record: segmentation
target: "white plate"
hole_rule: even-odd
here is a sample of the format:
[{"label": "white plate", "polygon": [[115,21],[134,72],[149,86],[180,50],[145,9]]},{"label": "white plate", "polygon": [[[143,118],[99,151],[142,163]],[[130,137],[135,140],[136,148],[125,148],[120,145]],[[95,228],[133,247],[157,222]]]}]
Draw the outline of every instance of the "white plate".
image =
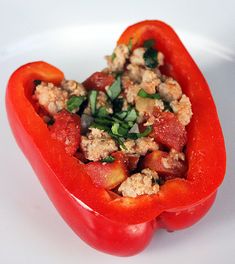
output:
[{"label": "white plate", "polygon": [[[65,1],[47,1],[41,0],[40,2],[28,1],[0,1],[1,14],[0,19],[0,85],[1,89],[0,104],[0,129],[1,133],[0,164],[1,179],[0,190],[0,263],[84,263],[120,263],[159,263],[163,264],[172,263],[215,263],[235,263],[235,197],[234,193],[235,185],[234,174],[235,138],[235,102],[235,62],[234,58],[235,36],[234,10],[235,6],[232,1],[223,1],[223,6],[213,1],[173,1],[144,1],[138,5],[135,1],[124,2],[96,1],[70,1],[68,5]],[[111,52],[116,40],[124,28],[132,23],[147,18],[156,18],[164,20],[173,26],[196,61],[207,79],[216,103],[224,133],[227,146],[228,165],[226,178],[219,192],[215,204],[208,214],[196,225],[188,229],[173,233],[168,233],[162,230],[157,232],[148,248],[140,254],[130,258],[122,259],[104,254],[92,249],[80,240],[63,221],[45,194],[30,166],[16,144],[13,138],[7,122],[4,104],[4,97],[7,80],[12,72],[19,66],[27,62],[38,60],[43,60],[51,63],[63,70],[67,77],[82,80],[91,73],[106,66],[102,56]]]}]

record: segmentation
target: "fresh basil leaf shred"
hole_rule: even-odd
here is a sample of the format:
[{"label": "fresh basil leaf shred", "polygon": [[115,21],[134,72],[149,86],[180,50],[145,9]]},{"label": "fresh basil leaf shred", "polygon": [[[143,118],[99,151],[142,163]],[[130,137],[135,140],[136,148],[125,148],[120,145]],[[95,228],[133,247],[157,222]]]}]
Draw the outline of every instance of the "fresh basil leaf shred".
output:
[{"label": "fresh basil leaf shred", "polygon": [[95,114],[99,117],[107,117],[109,114],[107,110],[103,105],[102,107],[101,107],[97,110],[97,114]]},{"label": "fresh basil leaf shred", "polygon": [[98,124],[109,126],[111,127],[114,122],[114,121],[107,118],[97,117],[95,117],[94,121]]},{"label": "fresh basil leaf shred", "polygon": [[[93,122],[90,127],[99,129],[104,131],[108,133],[116,142],[120,147],[126,150],[126,148],[123,142],[124,140],[124,139],[121,135],[117,135],[112,132],[110,128],[110,127],[100,124],[99,124],[95,122]],[[116,132],[116,130],[113,131]],[[118,127],[119,129],[119,126]]]},{"label": "fresh basil leaf shred", "polygon": [[124,127],[122,126],[118,123],[114,123],[111,128],[112,133],[117,136],[124,137],[125,137],[129,130],[129,127]]},{"label": "fresh basil leaf shred", "polygon": [[76,109],[78,109],[81,105],[86,99],[86,97],[84,96],[76,96],[74,95],[70,97],[67,102],[66,107],[69,112],[71,112]]},{"label": "fresh basil leaf shred", "polygon": [[124,121],[128,121],[126,122],[131,121],[135,121],[137,118],[137,113],[135,109],[136,108],[132,108],[128,113],[124,120]]},{"label": "fresh basil leaf shred", "polygon": [[111,163],[115,161],[115,158],[111,156],[109,156],[105,157],[105,158],[100,161],[102,162]]},{"label": "fresh basil leaf shred", "polygon": [[119,141],[118,143],[119,143],[121,149],[126,150],[127,150],[127,148],[124,143],[123,141]]},{"label": "fresh basil leaf shred", "polygon": [[118,97],[121,92],[121,80],[120,76],[118,76],[115,82],[108,88],[107,93],[109,97],[112,101]]},{"label": "fresh basil leaf shred", "polygon": [[84,111],[88,104],[88,101],[87,96],[80,106],[78,110],[77,112],[76,110],[76,114],[80,116],[82,115]]},{"label": "fresh basil leaf shred", "polygon": [[115,117],[108,117],[110,116],[104,117],[100,117],[96,116],[94,120],[96,123],[108,126],[111,128],[112,125],[116,123],[118,124],[124,128],[128,129],[133,124],[134,123],[130,121],[129,120],[130,124],[127,122],[119,119]]},{"label": "fresh basil leaf shred", "polygon": [[128,127],[126,127],[120,126],[118,130],[119,134],[124,137],[125,137],[128,132],[130,128]]},{"label": "fresh basil leaf shred", "polygon": [[89,95],[89,100],[91,108],[92,115],[95,115],[96,111],[96,107],[97,99],[98,91],[94,90],[92,90]]},{"label": "fresh basil leaf shred", "polygon": [[129,128],[132,128],[134,124],[134,122],[132,121],[128,121],[128,124]]},{"label": "fresh basil leaf shred", "polygon": [[118,123],[114,123],[111,128],[111,130],[114,135],[121,136],[119,133],[118,129],[119,129],[120,124]]},{"label": "fresh basil leaf shred", "polygon": [[138,134],[138,137],[145,137],[149,135],[152,131],[152,126],[147,126],[144,132]]},{"label": "fresh basil leaf shred", "polygon": [[128,130],[126,131],[129,132],[127,131],[131,128],[130,127],[128,123],[122,123],[121,126],[122,127]]},{"label": "fresh basil leaf shred", "polygon": [[161,99],[161,97],[159,93],[154,94],[150,94],[145,91],[145,90],[141,88],[138,93],[137,95],[143,98],[157,99]]},{"label": "fresh basil leaf shred", "polygon": [[122,120],[124,120],[128,113],[127,111],[123,111],[119,113],[116,113],[115,115],[116,117]]},{"label": "fresh basil leaf shred", "polygon": [[120,137],[116,135],[114,135],[110,130],[109,134],[116,142],[122,149],[126,150],[127,149],[126,146],[125,147],[123,140],[124,142],[124,138]]},{"label": "fresh basil leaf shred", "polygon": [[149,39],[145,41],[144,40],[143,46],[148,49],[149,48],[153,47],[155,44],[155,40],[153,39]]},{"label": "fresh basil leaf shred", "polygon": [[129,127],[128,123],[115,117],[112,117],[112,120],[117,123],[118,123],[125,128],[129,128]]},{"label": "fresh basil leaf shred", "polygon": [[139,138],[137,134],[138,133],[128,133],[127,136],[128,139],[132,139],[135,140]]}]

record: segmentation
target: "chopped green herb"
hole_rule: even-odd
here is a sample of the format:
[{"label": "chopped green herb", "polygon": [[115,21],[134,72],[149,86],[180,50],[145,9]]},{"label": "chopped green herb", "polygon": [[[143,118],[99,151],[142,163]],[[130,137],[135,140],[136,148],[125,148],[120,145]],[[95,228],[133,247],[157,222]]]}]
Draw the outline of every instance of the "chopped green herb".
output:
[{"label": "chopped green herb", "polygon": [[128,129],[129,127],[128,123],[115,117],[112,117],[113,122],[118,123],[123,127]]},{"label": "chopped green herb", "polygon": [[158,93],[154,94],[150,94],[146,92],[145,91],[145,90],[141,88],[138,93],[138,97],[139,96],[143,98],[159,99],[161,99],[160,94]]},{"label": "chopped green herb", "polygon": [[129,133],[127,134],[127,138],[134,139],[136,139],[148,136],[152,130],[152,126],[147,126],[144,132],[140,133]]},{"label": "chopped green herb", "polygon": [[121,80],[120,76],[118,76],[115,82],[108,88],[107,93],[109,97],[112,101],[118,97],[121,92]]},{"label": "chopped green herb", "polygon": [[119,113],[116,113],[115,115],[116,117],[122,120],[124,120],[128,113],[127,111],[123,111]]},{"label": "chopped green herb", "polygon": [[145,41],[144,40],[143,46],[148,49],[149,48],[153,47],[155,44],[155,40],[153,39],[149,39]]},{"label": "chopped green herb", "polygon": [[79,110],[75,113],[78,114],[80,117],[82,115],[84,111],[88,104],[88,101],[87,96],[86,98],[82,103],[79,108]]},{"label": "chopped green herb", "polygon": [[78,96],[72,95],[74,96],[71,96],[67,102],[67,109],[70,113],[71,112],[75,110],[79,109],[79,108],[81,105],[86,99],[86,97],[84,96]]},{"label": "chopped green herb", "polygon": [[[114,98],[112,102],[116,107],[120,111],[116,112],[115,110],[113,115],[109,114],[104,106],[99,108],[97,111],[96,104],[97,95],[96,91],[92,91],[89,98],[90,104],[96,105],[91,108],[93,109],[94,122],[89,127],[97,128],[101,130],[106,131],[119,145],[122,149],[126,149],[124,144],[124,140],[128,138],[138,138],[144,136],[149,131],[145,131],[143,134],[139,133],[129,133],[130,130],[134,125],[138,115],[137,110],[130,105],[126,111],[121,111],[123,103],[123,98],[121,97],[117,98],[119,92],[121,91],[116,92],[115,89],[111,90],[109,97]],[[120,87],[120,76],[118,79],[119,84],[114,84]],[[113,92],[116,93],[114,96]]]},{"label": "chopped green herb", "polygon": [[100,117],[107,117],[109,114],[107,110],[104,106],[103,106],[99,108],[97,112],[97,116]]},{"label": "chopped green herb", "polygon": [[91,108],[92,115],[95,115],[96,111],[96,103],[97,99],[98,91],[94,90],[92,90],[89,95],[89,100]]},{"label": "chopped green herb", "polygon": [[100,161],[102,162],[111,163],[115,161],[115,158],[111,156],[109,156],[105,157],[105,158]]},{"label": "chopped green herb", "polygon": [[134,122],[137,118],[137,113],[135,109],[136,108],[132,108],[128,113],[124,120],[128,122],[129,121],[130,121]]},{"label": "chopped green herb", "polygon": [[139,137],[145,137],[149,135],[152,131],[152,126],[147,126],[144,132],[140,133],[139,132]]},{"label": "chopped green herb", "polygon": [[126,137],[126,135],[128,132],[130,128],[128,127],[126,127],[120,126],[118,130],[120,136],[125,137]]},{"label": "chopped green herb", "polygon": [[111,61],[113,62],[116,57],[116,53],[113,52],[111,56]]},{"label": "chopped green herb", "polygon": [[112,119],[101,117],[96,117],[94,120],[96,123],[109,126],[111,127],[114,122]]},{"label": "chopped green herb", "polygon": [[137,133],[128,133],[127,136],[127,138],[135,140],[139,138]]},{"label": "chopped green herb", "polygon": [[124,128],[128,129],[128,127],[129,129],[131,124],[132,126],[133,122],[130,122],[130,125],[128,124],[129,122],[123,121],[115,117],[110,117],[108,116],[104,117],[100,117],[96,116],[94,120],[96,123],[108,126],[111,128],[113,124],[117,123],[118,124]]},{"label": "chopped green herb", "polygon": [[125,147],[123,140],[124,142],[124,138],[118,136],[113,134],[112,132],[109,132],[109,135],[118,143],[121,148],[126,150],[127,149],[126,146]]},{"label": "chopped green herb", "polygon": [[[136,120],[137,116],[137,112],[136,112],[135,108],[131,108],[127,111],[123,111],[115,114],[115,118],[114,116],[113,119],[116,120],[118,121],[116,122],[122,122],[120,121],[124,122],[124,121],[128,123],[130,121],[132,122]],[[121,120],[117,120],[118,119],[116,118],[120,119]]]},{"label": "chopped green herb", "polygon": [[119,123],[114,123],[111,128],[111,130],[113,134],[118,136],[123,137],[128,133],[128,128],[126,128],[122,127]]},{"label": "chopped green herb", "polygon": [[131,51],[133,46],[132,39],[133,38],[130,38],[127,46],[129,50],[130,51]]},{"label": "chopped green herb", "polygon": [[145,65],[150,68],[154,68],[158,65],[157,54],[157,50],[156,50],[151,47],[147,49],[144,54],[143,57],[145,61]]},{"label": "chopped green herb", "polygon": [[121,141],[117,143],[119,143],[121,149],[123,150],[127,150],[127,148],[124,143],[125,142]]},{"label": "chopped green herb", "polygon": [[131,129],[133,127],[134,123],[133,121],[128,121],[128,125]]}]

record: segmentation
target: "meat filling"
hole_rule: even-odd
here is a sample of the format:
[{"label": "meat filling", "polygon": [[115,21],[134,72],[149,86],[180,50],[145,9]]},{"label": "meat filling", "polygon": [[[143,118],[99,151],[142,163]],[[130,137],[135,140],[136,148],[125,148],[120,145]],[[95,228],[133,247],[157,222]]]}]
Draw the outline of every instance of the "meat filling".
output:
[{"label": "meat filling", "polygon": [[[164,54],[153,47],[154,43],[148,41],[148,45],[144,42],[142,46],[133,49],[128,45],[123,44],[117,45],[111,56],[106,56],[107,68],[90,76],[83,84],[72,80],[63,80],[59,86],[41,81],[35,85],[33,98],[52,122],[48,122],[48,126],[54,139],[64,143],[66,152],[78,159],[80,163],[90,164],[88,172],[92,173],[91,178],[94,184],[99,183],[99,187],[108,188],[117,193],[117,197],[121,196],[128,197],[136,197],[140,195],[153,195],[157,193],[166,180],[178,177],[185,177],[187,165],[183,149],[187,142],[187,133],[185,127],[189,124],[192,117],[192,107],[189,99],[178,81],[169,76],[163,75],[159,67],[164,65]],[[70,132],[71,136],[65,134]]]}]

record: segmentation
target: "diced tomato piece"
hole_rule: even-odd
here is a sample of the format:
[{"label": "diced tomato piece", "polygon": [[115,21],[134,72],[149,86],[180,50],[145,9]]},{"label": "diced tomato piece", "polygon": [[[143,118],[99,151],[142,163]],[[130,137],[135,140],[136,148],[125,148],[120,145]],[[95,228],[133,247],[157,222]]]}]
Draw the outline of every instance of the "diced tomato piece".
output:
[{"label": "diced tomato piece", "polygon": [[93,182],[97,187],[106,188],[104,189],[110,190],[114,188],[124,181],[127,177],[127,171],[126,167],[124,163],[118,160],[115,161],[111,163],[94,162],[91,162],[86,165],[86,170],[88,174]]},{"label": "diced tomato piece", "polygon": [[128,170],[132,171],[136,169],[139,161],[140,157],[136,155],[127,155],[128,161]]},{"label": "diced tomato piece", "polygon": [[177,177],[182,177],[185,175],[187,168],[185,162],[179,160],[175,160],[171,157],[170,157],[169,153],[162,151],[157,150],[155,151],[154,151],[149,154],[147,154],[142,162],[141,167],[144,168],[148,168],[157,172],[163,175],[164,175],[166,180]]},{"label": "diced tomato piece", "polygon": [[84,87],[89,90],[95,89],[94,90],[104,91],[105,93],[105,87],[110,86],[115,80],[113,76],[105,73],[103,72],[96,72],[93,74],[87,79],[83,82]]},{"label": "diced tomato piece", "polygon": [[[143,123],[138,124],[140,134],[141,133],[143,133],[146,129],[148,127],[143,124],[146,122],[141,122]],[[153,137],[154,139],[154,133],[153,128],[152,130],[148,135],[148,137]]]},{"label": "diced tomato piece", "polygon": [[117,151],[117,152],[112,153],[112,156],[117,160],[124,162],[125,166],[127,167],[128,171],[132,171],[136,169],[139,161],[139,156],[130,154],[126,154],[121,151]]},{"label": "diced tomato piece", "polygon": [[155,121],[153,125],[154,132],[154,136],[157,142],[161,143],[166,146],[170,148],[172,148],[180,152],[187,141],[187,134],[184,126],[180,123],[178,119],[173,113],[156,111],[154,114],[155,118]]},{"label": "diced tomato piece", "polygon": [[63,110],[54,115],[55,121],[55,122],[50,128],[51,136],[64,144],[66,152],[71,155],[75,154],[75,153],[78,148],[80,144],[81,139],[80,130],[80,117],[65,110]]},{"label": "diced tomato piece", "polygon": [[128,159],[126,155],[127,154],[125,154],[121,151],[118,151],[114,152],[110,155],[116,159],[114,160],[117,160],[124,163],[127,168],[128,164]]}]

